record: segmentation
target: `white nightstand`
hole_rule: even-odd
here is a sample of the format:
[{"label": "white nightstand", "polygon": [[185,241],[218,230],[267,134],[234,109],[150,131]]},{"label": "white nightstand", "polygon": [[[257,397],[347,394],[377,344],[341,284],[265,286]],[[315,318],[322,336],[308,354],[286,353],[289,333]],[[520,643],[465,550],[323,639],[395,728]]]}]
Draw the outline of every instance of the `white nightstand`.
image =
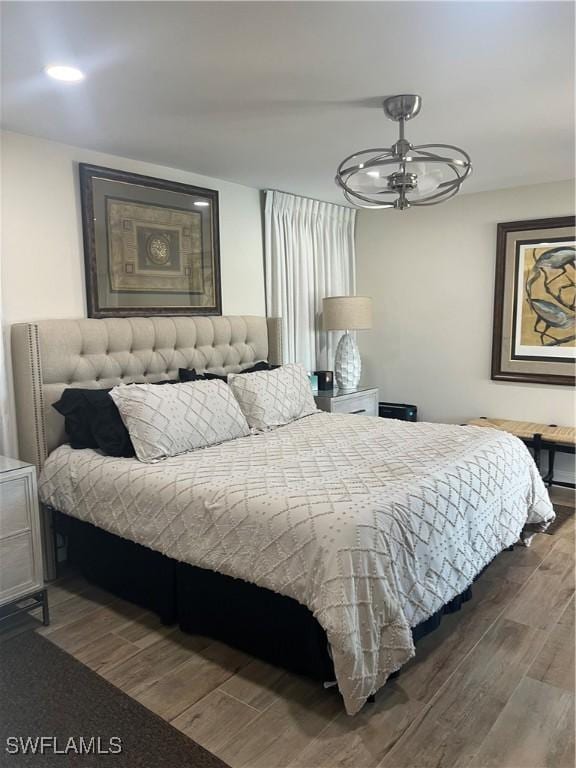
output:
[{"label": "white nightstand", "polygon": [[376,416],[378,415],[378,388],[361,387],[352,391],[334,389],[314,392],[314,396],[317,407],[322,410],[333,413],[343,413]]},{"label": "white nightstand", "polygon": [[10,458],[0,457],[0,619],[41,606],[43,611],[43,624],[49,624],[49,617],[47,595],[44,587],[41,539],[35,466]]}]

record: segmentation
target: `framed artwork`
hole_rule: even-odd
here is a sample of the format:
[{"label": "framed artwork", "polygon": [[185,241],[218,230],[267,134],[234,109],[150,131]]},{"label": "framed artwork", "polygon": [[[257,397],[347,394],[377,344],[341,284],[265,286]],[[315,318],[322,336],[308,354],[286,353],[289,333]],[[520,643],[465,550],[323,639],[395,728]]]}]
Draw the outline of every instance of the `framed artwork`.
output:
[{"label": "framed artwork", "polygon": [[497,380],[559,385],[574,385],[576,354],[575,294],[575,267],[576,245],[575,218],[569,216],[498,224],[492,362],[492,379]]},{"label": "framed artwork", "polygon": [[88,317],[166,315],[221,315],[221,298],[218,216],[218,192],[175,182],[80,163],[80,179]]}]

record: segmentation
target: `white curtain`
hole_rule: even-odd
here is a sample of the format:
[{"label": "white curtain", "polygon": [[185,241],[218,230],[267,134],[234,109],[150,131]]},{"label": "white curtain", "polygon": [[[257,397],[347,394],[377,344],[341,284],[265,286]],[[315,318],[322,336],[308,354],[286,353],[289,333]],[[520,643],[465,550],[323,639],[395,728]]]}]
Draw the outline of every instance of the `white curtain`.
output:
[{"label": "white curtain", "polygon": [[354,245],[355,209],[274,191],[267,191],[266,195],[265,214],[266,313],[271,317],[282,317],[284,362],[301,362],[309,371],[332,369],[338,334],[322,331],[322,299],[327,296],[342,295],[353,295],[355,291],[355,254]]},{"label": "white curtain", "polygon": [[11,438],[11,401],[8,380],[8,374],[6,352],[4,340],[4,334],[6,330],[4,326],[2,308],[1,263],[0,266],[0,455],[14,455],[15,447]]}]

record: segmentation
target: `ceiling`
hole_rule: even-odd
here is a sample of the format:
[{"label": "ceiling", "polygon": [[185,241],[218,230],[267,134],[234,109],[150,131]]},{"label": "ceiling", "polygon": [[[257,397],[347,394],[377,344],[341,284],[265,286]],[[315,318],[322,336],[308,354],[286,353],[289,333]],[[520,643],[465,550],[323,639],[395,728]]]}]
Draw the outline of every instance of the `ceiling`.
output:
[{"label": "ceiling", "polygon": [[[261,188],[275,188],[341,203],[342,198],[332,179],[338,162],[356,149],[393,144],[398,126],[385,119],[379,105],[384,95],[406,92],[420,93],[424,99],[420,116],[407,125],[407,137],[416,143],[451,142],[469,151],[475,165],[466,192],[571,178],[574,170],[574,4],[568,2],[66,2],[2,2],[2,118],[3,128],[96,150],[188,170]],[[84,82],[73,85],[51,81],[42,72],[49,63],[75,64],[87,74]]]}]

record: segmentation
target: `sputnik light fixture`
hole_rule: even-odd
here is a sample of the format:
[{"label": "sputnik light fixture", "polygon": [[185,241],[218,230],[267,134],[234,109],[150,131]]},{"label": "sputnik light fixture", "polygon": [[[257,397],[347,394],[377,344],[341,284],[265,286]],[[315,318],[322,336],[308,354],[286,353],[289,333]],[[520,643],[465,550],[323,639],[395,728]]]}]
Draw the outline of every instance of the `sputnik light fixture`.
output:
[{"label": "sputnik light fixture", "polygon": [[392,147],[361,150],[345,158],[338,167],[335,180],[342,189],[347,200],[358,207],[379,209],[392,208],[403,210],[412,206],[434,205],[445,201],[457,194],[466,178],[470,175],[472,168],[470,156],[463,150],[450,144],[425,144],[414,146],[405,137],[405,122],[417,116],[423,102],[419,95],[405,94],[384,98],[383,107],[386,116],[399,124],[399,138]]}]

